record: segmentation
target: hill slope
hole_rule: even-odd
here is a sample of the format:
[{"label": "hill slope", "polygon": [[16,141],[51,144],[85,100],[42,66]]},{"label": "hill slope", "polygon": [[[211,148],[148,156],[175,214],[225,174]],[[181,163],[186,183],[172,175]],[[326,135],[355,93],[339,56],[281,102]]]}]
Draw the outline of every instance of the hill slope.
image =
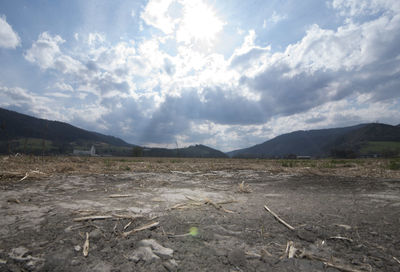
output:
[{"label": "hill slope", "polygon": [[90,149],[91,145],[95,146],[98,154],[105,155],[128,156],[175,157],[198,157],[219,158],[228,157],[225,153],[203,145],[198,145],[177,149],[155,148],[142,148],[128,143],[119,138],[81,129],[63,122],[45,120],[8,110],[0,108],[0,153],[15,153],[17,152],[35,154],[65,154],[72,153],[73,149]]},{"label": "hill slope", "polygon": [[224,153],[218,150],[208,147],[204,145],[194,145],[184,148],[173,149],[159,148],[146,148],[142,151],[144,156],[157,157],[187,157],[195,158],[193,157],[204,158],[227,158],[228,156]]},{"label": "hill slope", "polygon": [[382,124],[377,124],[362,124],[350,127],[303,131],[298,131],[281,135],[277,137],[258,145],[243,149],[230,152],[227,154],[232,157],[257,157],[261,158],[282,157],[292,154],[297,155],[305,155],[315,157],[326,157],[332,155],[341,157],[352,156],[357,156],[364,155],[361,151],[367,146],[374,142],[400,142],[400,127]]},{"label": "hill slope", "polygon": [[85,130],[63,122],[46,120],[47,119],[41,119],[12,111],[0,108],[0,121],[1,127],[0,140],[23,138],[34,138],[65,142],[84,141],[100,142],[118,146],[131,146],[129,144],[119,138]]}]

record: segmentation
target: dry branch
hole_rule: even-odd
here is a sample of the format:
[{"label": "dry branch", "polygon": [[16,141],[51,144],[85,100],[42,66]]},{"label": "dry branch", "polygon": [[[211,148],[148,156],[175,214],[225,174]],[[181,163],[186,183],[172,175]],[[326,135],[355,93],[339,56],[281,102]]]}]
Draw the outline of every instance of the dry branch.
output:
[{"label": "dry branch", "polygon": [[28,174],[27,172],[24,177],[19,180],[20,181],[22,181],[26,179],[26,177],[27,179],[29,175]]},{"label": "dry branch", "polygon": [[351,242],[352,242],[354,241],[350,238],[339,236],[332,236],[334,237],[330,237],[327,239],[332,239],[343,240]]},{"label": "dry branch", "polygon": [[276,218],[274,219],[276,219],[285,226],[292,231],[296,230],[295,229],[295,228],[286,222],[281,218],[274,212],[271,210],[265,205],[264,204],[264,208]]},{"label": "dry branch", "polygon": [[159,222],[154,222],[150,223],[146,225],[140,227],[127,232],[123,232],[122,235],[124,237],[126,237],[131,234],[148,229],[150,229],[159,225]]},{"label": "dry branch", "polygon": [[393,256],[393,258],[396,262],[400,264],[400,260],[397,258]]},{"label": "dry branch", "polygon": [[92,220],[101,220],[113,218],[113,216],[105,215],[101,216],[89,216],[76,218],[72,221],[77,222]]},{"label": "dry branch", "polygon": [[112,217],[124,219],[130,219],[134,220],[135,219],[142,218],[145,216],[141,215],[130,215],[116,214],[112,214]]},{"label": "dry branch", "polygon": [[86,232],[86,239],[83,246],[83,254],[86,258],[88,256],[89,252],[89,234],[90,233]]},{"label": "dry branch", "polygon": [[206,198],[205,200],[205,204],[209,204],[213,206],[218,210],[221,210],[227,213],[234,213],[233,211],[225,209],[225,208],[220,205],[217,204],[210,200],[211,199]]},{"label": "dry branch", "polygon": [[239,184],[239,187],[238,192],[243,193],[250,193],[253,191],[251,190],[249,185],[245,185],[245,181],[241,181],[243,182]]},{"label": "dry branch", "polygon": [[132,197],[135,195],[127,194],[113,194],[108,196],[110,197],[108,198],[121,198]]},{"label": "dry branch", "polygon": [[322,262],[327,266],[338,269],[338,270],[346,272],[362,272],[364,271],[360,270],[345,266],[344,265],[334,264],[324,258],[322,258],[302,251],[300,257],[304,257],[311,260],[317,260]]}]

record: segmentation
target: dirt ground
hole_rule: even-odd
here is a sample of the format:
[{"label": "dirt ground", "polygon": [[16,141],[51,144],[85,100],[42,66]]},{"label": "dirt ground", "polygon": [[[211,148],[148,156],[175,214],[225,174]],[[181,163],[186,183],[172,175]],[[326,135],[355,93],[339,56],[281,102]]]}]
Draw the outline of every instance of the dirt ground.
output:
[{"label": "dirt ground", "polygon": [[0,157],[0,271],[258,271],[400,271],[400,171],[387,170],[385,160],[284,162],[280,161],[213,159],[150,159],[47,157]]}]

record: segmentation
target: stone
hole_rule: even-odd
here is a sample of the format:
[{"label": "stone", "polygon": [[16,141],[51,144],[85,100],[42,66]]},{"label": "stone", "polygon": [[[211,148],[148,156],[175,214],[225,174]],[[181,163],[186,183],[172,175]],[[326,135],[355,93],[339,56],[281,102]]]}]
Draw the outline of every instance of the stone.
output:
[{"label": "stone", "polygon": [[172,258],[174,250],[169,248],[164,247],[157,242],[156,240],[152,239],[147,239],[140,241],[139,245],[142,246],[146,247],[150,247],[152,249],[153,253],[160,257],[165,259],[168,258]]},{"label": "stone", "polygon": [[160,259],[161,258],[156,255],[155,255],[150,247],[145,247],[143,246],[136,249],[129,258],[131,260],[137,263],[138,262],[141,260],[147,262]]}]

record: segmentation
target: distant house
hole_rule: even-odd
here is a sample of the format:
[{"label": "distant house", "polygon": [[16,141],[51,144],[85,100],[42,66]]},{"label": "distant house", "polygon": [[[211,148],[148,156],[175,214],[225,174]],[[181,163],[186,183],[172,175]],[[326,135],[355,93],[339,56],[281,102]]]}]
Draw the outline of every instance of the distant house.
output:
[{"label": "distant house", "polygon": [[75,149],[73,151],[73,155],[82,156],[96,156],[96,151],[94,146],[92,145],[91,149],[89,151],[85,150],[81,150]]}]

